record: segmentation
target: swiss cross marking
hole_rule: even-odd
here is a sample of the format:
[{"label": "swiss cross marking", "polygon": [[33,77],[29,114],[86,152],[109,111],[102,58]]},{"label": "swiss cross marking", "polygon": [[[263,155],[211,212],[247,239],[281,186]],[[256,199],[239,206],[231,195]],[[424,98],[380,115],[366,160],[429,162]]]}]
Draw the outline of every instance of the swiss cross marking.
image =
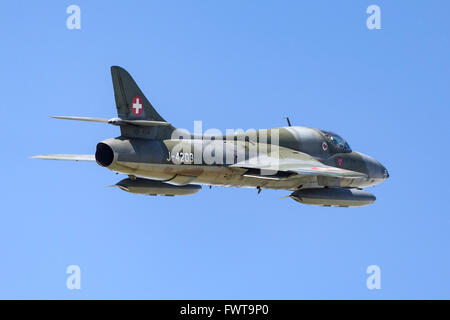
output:
[{"label": "swiss cross marking", "polygon": [[133,98],[132,103],[132,111],[134,115],[139,116],[141,115],[143,110],[142,99],[138,96],[137,96]]}]

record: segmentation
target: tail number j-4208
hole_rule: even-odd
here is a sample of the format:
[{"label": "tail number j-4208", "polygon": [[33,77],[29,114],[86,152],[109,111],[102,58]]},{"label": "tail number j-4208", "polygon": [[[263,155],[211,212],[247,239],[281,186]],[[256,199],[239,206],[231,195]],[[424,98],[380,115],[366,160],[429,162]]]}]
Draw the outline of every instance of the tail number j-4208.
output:
[{"label": "tail number j-4208", "polygon": [[171,162],[175,164],[182,164],[182,163],[186,164],[190,164],[194,162],[194,154],[191,152],[178,152],[174,154],[173,153],[169,151],[167,160],[165,161]]}]

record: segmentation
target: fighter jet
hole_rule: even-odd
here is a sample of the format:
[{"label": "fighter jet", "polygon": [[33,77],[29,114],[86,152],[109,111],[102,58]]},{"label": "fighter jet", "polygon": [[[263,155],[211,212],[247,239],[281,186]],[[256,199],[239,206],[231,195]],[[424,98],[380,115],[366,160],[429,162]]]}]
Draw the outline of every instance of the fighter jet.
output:
[{"label": "fighter jet", "polygon": [[136,194],[174,196],[195,194],[203,186],[224,186],[254,188],[259,192],[263,189],[279,189],[291,191],[288,197],[305,204],[344,207],[369,205],[376,200],[375,196],[361,189],[379,184],[389,177],[388,171],[381,163],[366,155],[352,150],[346,140],[337,134],[329,131],[300,126],[291,126],[289,119],[286,127],[260,130],[240,131],[229,134],[216,134],[190,133],[186,130],[178,129],[161,117],[126,70],[117,66],[111,66],[111,72],[118,118],[99,118],[56,116],[52,118],[105,123],[120,127],[120,136],[99,142],[94,155],[59,154],[35,156],[31,158],[79,161],[91,161],[114,172],[129,176],[114,185],[125,191]]}]

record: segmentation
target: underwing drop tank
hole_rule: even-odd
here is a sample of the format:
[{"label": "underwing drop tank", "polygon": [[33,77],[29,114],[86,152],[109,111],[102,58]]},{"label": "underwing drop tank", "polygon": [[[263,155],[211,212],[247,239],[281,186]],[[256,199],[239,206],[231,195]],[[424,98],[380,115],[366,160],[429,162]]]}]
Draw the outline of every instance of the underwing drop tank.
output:
[{"label": "underwing drop tank", "polygon": [[359,189],[335,188],[312,188],[310,189],[300,189],[294,192],[290,196],[291,198],[299,202],[306,204],[326,206],[350,207],[359,206],[363,206],[371,204],[376,200],[376,197],[370,193]]},{"label": "underwing drop tank", "polygon": [[187,184],[189,185],[172,185],[161,181],[146,179],[139,178],[131,179],[127,178],[122,180],[115,185],[124,191],[137,194],[152,195],[176,196],[183,195],[189,195],[194,194],[201,190],[201,186],[199,185]]}]

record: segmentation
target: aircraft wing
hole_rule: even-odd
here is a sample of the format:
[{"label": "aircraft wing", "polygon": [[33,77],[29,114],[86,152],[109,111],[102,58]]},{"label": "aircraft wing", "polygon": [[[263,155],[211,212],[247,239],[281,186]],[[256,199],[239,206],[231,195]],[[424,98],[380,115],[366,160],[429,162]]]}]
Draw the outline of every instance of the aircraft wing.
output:
[{"label": "aircraft wing", "polygon": [[78,161],[95,161],[95,156],[93,155],[87,155],[67,154],[52,154],[50,155],[42,155],[32,156],[31,158],[39,159],[54,160],[59,160]]},{"label": "aircraft wing", "polygon": [[276,172],[278,171],[295,173],[301,175],[320,176],[324,176],[340,178],[363,178],[368,176],[366,174],[340,168],[329,166],[324,164],[307,154],[280,147],[279,156],[275,157],[270,155],[261,155],[257,157],[231,165],[230,167],[238,167],[252,169],[258,169]]},{"label": "aircraft wing", "polygon": [[364,178],[368,176],[363,173],[353,171],[334,167],[328,166],[322,164],[321,166],[307,167],[303,167],[298,169],[288,170],[298,174],[303,175],[326,176],[340,178]]}]

